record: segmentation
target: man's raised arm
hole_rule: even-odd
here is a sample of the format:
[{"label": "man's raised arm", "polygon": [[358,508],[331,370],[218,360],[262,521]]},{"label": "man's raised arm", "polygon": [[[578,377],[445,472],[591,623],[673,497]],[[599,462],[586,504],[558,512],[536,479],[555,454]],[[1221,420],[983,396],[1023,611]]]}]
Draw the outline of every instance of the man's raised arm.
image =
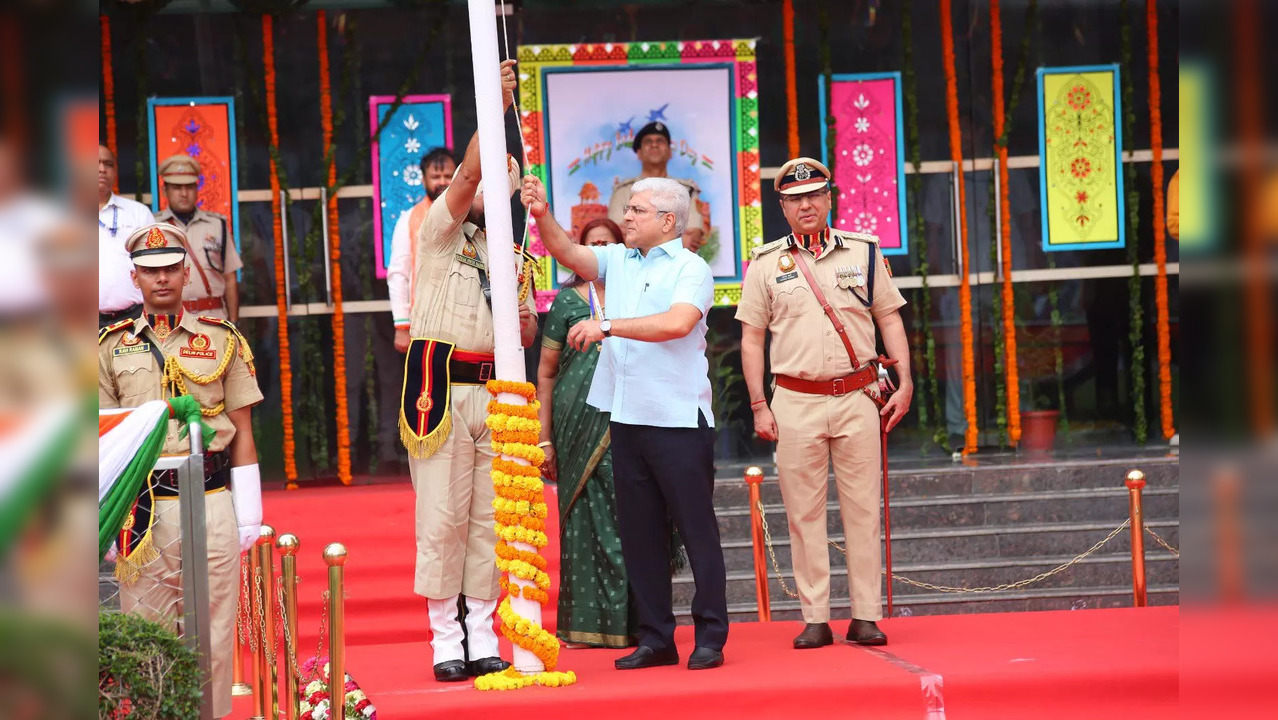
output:
[{"label": "man's raised arm", "polygon": [[574,242],[549,211],[545,188],[539,178],[531,174],[524,177],[520,200],[529,210],[536,221],[541,241],[547,250],[558,262],[571,270],[584,280],[593,281],[598,277],[598,264],[594,253],[586,247]]}]

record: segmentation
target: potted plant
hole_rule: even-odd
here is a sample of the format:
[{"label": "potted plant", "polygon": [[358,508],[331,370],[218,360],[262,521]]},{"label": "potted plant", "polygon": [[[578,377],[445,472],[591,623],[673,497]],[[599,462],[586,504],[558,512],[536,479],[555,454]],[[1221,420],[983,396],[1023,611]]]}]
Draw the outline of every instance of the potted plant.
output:
[{"label": "potted plant", "polygon": [[1021,415],[1021,428],[1020,449],[1032,453],[1049,453],[1054,449],[1056,432],[1060,414],[1059,410],[1053,409],[1050,395],[1043,392],[1034,394],[1034,409],[1023,411]]}]

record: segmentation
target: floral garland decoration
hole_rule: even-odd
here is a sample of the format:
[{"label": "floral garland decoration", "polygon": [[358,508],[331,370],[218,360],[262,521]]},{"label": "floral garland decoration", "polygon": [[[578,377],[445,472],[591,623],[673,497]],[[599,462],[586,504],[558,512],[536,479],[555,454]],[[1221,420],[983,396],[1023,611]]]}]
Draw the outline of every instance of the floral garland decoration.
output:
[{"label": "floral garland decoration", "polygon": [[1171,365],[1166,241],[1163,152],[1158,34],[1157,0],[1148,0],[1146,7],[1149,71],[1149,87],[1150,141],[1152,157],[1151,172],[1153,203],[1154,257],[1157,268],[1155,280],[1156,320],[1159,372],[1161,425],[1164,438],[1170,440],[1175,433],[1171,394]]},{"label": "floral garland decoration", "polygon": [[[1133,270],[1128,282],[1130,326],[1129,341],[1131,348],[1130,374],[1133,417],[1133,432],[1137,443],[1143,445],[1148,439],[1148,423],[1146,411],[1146,394],[1143,283],[1140,273],[1139,250],[1140,195],[1135,165],[1129,162],[1125,164],[1129,235],[1134,241],[1127,243],[1127,259]],[[1131,22],[1128,10],[1128,0],[1121,0],[1120,11],[1123,18],[1121,29],[1121,46],[1124,137],[1131,137],[1135,123],[1134,84],[1132,79],[1133,59],[1131,40]]]},{"label": "floral garland decoration", "polygon": [[[1006,118],[1014,115],[1020,99],[1029,58],[1030,40],[1035,34],[1038,1],[1030,0],[1027,8],[1009,102],[1004,103],[1004,72],[1000,0],[991,0],[990,12],[993,76],[995,149],[998,159],[1000,195],[990,207],[997,207],[1001,220],[1001,234],[995,240],[1002,248],[1002,297],[995,296],[995,355],[1000,431],[1006,433],[1006,440],[1016,447],[1021,436],[1020,397],[1014,290],[1012,283],[1012,263],[1010,189],[1008,155],[1011,127]],[[991,264],[998,262],[995,244],[991,242]]]},{"label": "floral garland decoration", "polygon": [[275,200],[279,197],[281,184],[279,174],[279,141],[276,93],[275,56],[273,37],[273,16],[263,13],[261,20],[262,28],[264,73],[269,149],[269,160],[272,206],[272,227],[275,250],[275,285],[278,322],[279,364],[285,474],[289,485],[295,488],[298,476],[296,467],[292,394],[293,387],[284,270],[284,244],[281,208]]},{"label": "floral garland decoration", "polygon": [[[349,416],[347,393],[343,298],[342,294],[340,225],[336,192],[329,191],[327,198],[329,262],[331,266],[333,312],[332,320],[335,410],[337,429],[337,469],[339,481],[347,485],[352,482]],[[332,97],[326,11],[317,10],[317,31],[320,85],[320,111],[328,186],[336,186],[337,177],[335,157]]]},{"label": "floral garland decoration", "polygon": [[[299,691],[299,720],[377,720],[377,710],[348,672],[344,674],[344,698],[342,711],[338,716],[333,713],[330,687],[331,681],[328,658],[312,657],[302,667],[303,677],[317,677]],[[322,661],[322,674],[318,672]]]},{"label": "floral garland decoration", "polygon": [[[113,155],[118,158],[117,145],[117,134],[113,68],[113,60],[110,23],[107,15],[103,14],[100,18],[100,22],[102,62],[102,87],[104,102],[105,129],[106,135],[104,139],[106,145]],[[118,175],[112,191],[118,192]]]},{"label": "floral garland decoration", "polygon": [[[960,224],[962,269],[959,288],[964,410],[967,425],[962,453],[966,455],[977,451],[978,435],[976,401],[974,346],[971,307],[970,263],[967,224],[966,190],[963,174],[959,173],[959,220]],[[949,130],[949,141],[952,161],[962,170],[962,153],[956,66],[953,35],[952,0],[940,0],[943,57],[946,82],[946,100]]]},{"label": "floral garland decoration", "polygon": [[[914,316],[922,342],[912,344],[923,357],[914,366],[927,369],[918,387],[926,391],[918,405],[921,429],[932,427],[934,441],[947,452],[951,452],[941,404],[936,357],[936,343],[931,324],[932,300],[929,284],[930,269],[927,238],[922,210],[921,144],[919,134],[917,85],[913,51],[912,0],[907,0],[903,10],[902,27],[902,43],[904,50],[903,94],[905,103],[906,139],[910,163],[914,169],[909,178],[908,201],[914,206],[909,218],[912,241],[916,248],[916,275],[921,278],[921,287],[918,294],[919,310]],[[936,425],[930,425],[934,417]]]},{"label": "floral garland decoration", "polygon": [[[577,679],[574,671],[557,672],[560,642],[538,623],[522,617],[511,606],[511,597],[522,597],[545,605],[549,600],[550,577],[547,571],[547,562],[538,551],[549,544],[544,525],[549,511],[544,499],[540,468],[545,460],[545,452],[537,445],[540,429],[535,387],[530,383],[491,379],[485,386],[494,399],[488,403],[486,424],[492,433],[491,446],[500,454],[525,460],[528,464],[518,463],[500,456],[494,458],[491,474],[495,490],[493,503],[495,526],[498,542],[496,546],[497,564],[503,575],[499,583],[507,593],[497,608],[503,634],[514,644],[534,654],[544,664],[544,672],[525,675],[513,666],[475,679],[474,686],[480,690],[511,690],[536,685],[555,687],[573,684]],[[519,395],[527,399],[527,404],[502,403],[495,399],[502,393]],[[514,542],[534,547],[534,551],[519,549]],[[530,583],[526,585],[509,581],[511,576]]]},{"label": "floral garland decoration", "polygon": [[789,158],[799,157],[800,152],[797,98],[794,15],[793,0],[784,0],[782,9],[783,21],[784,51],[786,79],[786,97],[788,144]]}]

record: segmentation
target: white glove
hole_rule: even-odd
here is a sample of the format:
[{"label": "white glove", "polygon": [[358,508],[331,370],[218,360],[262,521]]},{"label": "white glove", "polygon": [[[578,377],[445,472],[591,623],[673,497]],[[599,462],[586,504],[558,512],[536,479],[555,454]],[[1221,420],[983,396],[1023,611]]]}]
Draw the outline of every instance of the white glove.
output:
[{"label": "white glove", "polygon": [[113,542],[112,544],[105,554],[104,559],[107,562],[115,562],[118,556],[117,542]]},{"label": "white glove", "polygon": [[263,516],[261,497],[259,464],[231,468],[232,497],[239,533],[241,551],[245,552],[253,547],[260,535]]}]

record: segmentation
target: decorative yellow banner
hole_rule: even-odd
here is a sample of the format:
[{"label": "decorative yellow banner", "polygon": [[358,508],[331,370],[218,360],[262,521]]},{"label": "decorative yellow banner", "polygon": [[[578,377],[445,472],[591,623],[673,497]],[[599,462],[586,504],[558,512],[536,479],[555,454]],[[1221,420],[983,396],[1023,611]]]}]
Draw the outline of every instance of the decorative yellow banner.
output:
[{"label": "decorative yellow banner", "polygon": [[1208,249],[1214,245],[1212,234],[1214,205],[1211,189],[1214,185],[1209,179],[1213,171],[1208,155],[1213,123],[1210,113],[1214,112],[1207,69],[1200,65],[1181,65],[1179,77],[1179,165],[1173,177],[1178,189],[1177,193],[1168,192],[1168,234],[1172,239],[1180,241],[1182,249],[1193,250]]},{"label": "decorative yellow banner", "polygon": [[1118,65],[1038,69],[1041,202],[1043,217],[1043,246],[1045,251],[1122,248],[1125,241],[1125,225],[1121,153],[1122,149]]}]

